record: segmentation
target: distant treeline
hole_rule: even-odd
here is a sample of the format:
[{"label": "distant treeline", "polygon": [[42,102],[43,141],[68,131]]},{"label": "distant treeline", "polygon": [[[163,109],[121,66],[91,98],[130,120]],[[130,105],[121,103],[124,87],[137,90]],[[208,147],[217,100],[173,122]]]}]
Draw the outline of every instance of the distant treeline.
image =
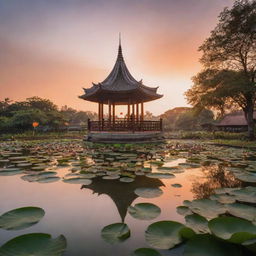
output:
[{"label": "distant treeline", "polygon": [[45,131],[54,131],[65,130],[67,126],[80,124],[81,125],[86,124],[88,118],[95,119],[97,114],[89,111],[78,111],[69,107],[65,106],[60,109],[52,102],[47,99],[43,99],[39,97],[32,97],[27,99],[24,101],[18,101],[14,102],[7,98],[0,102],[0,133],[18,132],[22,132],[33,129],[33,122],[39,123],[39,126],[35,129]]},{"label": "distant treeline", "polygon": [[165,113],[159,116],[163,119],[164,129],[167,131],[183,130],[194,131],[202,130],[202,125],[209,124],[211,124],[215,122],[214,117],[214,115],[212,111],[204,109],[199,111],[193,108],[185,107],[177,107],[172,109],[165,112]]},{"label": "distant treeline", "polygon": [[[14,133],[27,131],[33,129],[33,123],[36,122],[39,124],[36,130],[41,131],[61,131],[69,129],[69,127],[79,127],[86,126],[88,118],[92,120],[97,120],[97,113],[89,111],[78,111],[70,107],[64,106],[59,109],[54,103],[47,99],[43,99],[39,97],[27,98],[25,101],[18,101],[14,102],[7,98],[0,102],[0,133]],[[201,124],[210,123],[214,122],[214,116],[211,110],[203,110],[197,113],[194,109],[186,107],[178,107],[167,111],[163,114],[159,116],[155,116],[147,110],[144,118],[147,120],[157,120],[161,117],[163,119],[164,129],[168,131],[173,130],[202,130]]]}]

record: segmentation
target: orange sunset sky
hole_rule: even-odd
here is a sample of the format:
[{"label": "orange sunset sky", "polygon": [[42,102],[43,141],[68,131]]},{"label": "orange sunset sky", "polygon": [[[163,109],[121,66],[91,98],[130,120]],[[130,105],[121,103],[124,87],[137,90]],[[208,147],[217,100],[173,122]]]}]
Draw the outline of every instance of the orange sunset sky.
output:
[{"label": "orange sunset sky", "polygon": [[210,31],[215,27],[220,12],[225,6],[230,7],[235,0],[0,0],[0,100],[8,97],[14,100],[23,100],[28,97],[37,96],[50,99],[59,106],[67,105],[80,110],[97,111],[97,104],[80,100],[77,96],[83,94],[82,87],[90,87],[92,82],[101,82],[106,77],[113,67],[117,55],[118,39],[118,33],[122,32],[122,41],[123,53],[127,66],[134,77],[138,80],[142,79],[145,85],[154,87],[159,85],[159,93],[164,94],[164,98],[146,104],[146,109],[156,114],[160,114],[169,109],[174,107],[187,105],[183,94],[192,84],[191,77],[197,73],[201,67],[198,61],[200,54],[197,50],[201,43],[210,35]]}]

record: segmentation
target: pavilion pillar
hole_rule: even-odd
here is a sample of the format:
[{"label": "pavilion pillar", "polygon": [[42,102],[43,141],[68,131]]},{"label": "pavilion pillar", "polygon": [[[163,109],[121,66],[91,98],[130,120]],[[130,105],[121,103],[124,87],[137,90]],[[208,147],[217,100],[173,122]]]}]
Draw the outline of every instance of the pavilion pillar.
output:
[{"label": "pavilion pillar", "polygon": [[111,103],[109,99],[108,102],[108,111],[109,117],[108,118],[110,123],[111,121]]},{"label": "pavilion pillar", "polygon": [[113,123],[115,123],[115,104],[114,102],[112,108],[113,106],[113,115],[112,113],[113,117]]},{"label": "pavilion pillar", "polygon": [[135,104],[132,104],[132,118],[134,121],[135,115]]},{"label": "pavilion pillar", "polygon": [[130,101],[127,106],[127,120],[130,120]]},{"label": "pavilion pillar", "polygon": [[103,120],[104,114],[104,105],[105,104],[101,103],[101,120]]},{"label": "pavilion pillar", "polygon": [[98,119],[100,122],[101,118],[101,103],[98,103]]},{"label": "pavilion pillar", "polygon": [[144,119],[144,104],[142,101],[141,106],[141,121],[145,120]]},{"label": "pavilion pillar", "polygon": [[138,123],[139,119],[139,105],[140,104],[136,103],[136,120]]}]

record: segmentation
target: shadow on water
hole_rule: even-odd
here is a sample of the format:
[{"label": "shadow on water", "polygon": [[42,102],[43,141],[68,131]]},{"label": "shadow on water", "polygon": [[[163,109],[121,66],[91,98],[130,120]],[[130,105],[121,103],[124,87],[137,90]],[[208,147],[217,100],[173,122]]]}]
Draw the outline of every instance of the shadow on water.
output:
[{"label": "shadow on water", "polygon": [[135,199],[140,197],[134,193],[135,189],[142,187],[159,188],[157,187],[164,186],[164,184],[161,180],[153,178],[149,178],[145,176],[137,176],[132,183],[123,183],[118,180],[105,180],[100,177],[96,177],[90,185],[82,185],[80,189],[89,189],[93,191],[93,193],[97,193],[99,196],[105,194],[111,198],[115,204],[121,217],[121,221],[124,222],[127,212],[128,207],[130,206]]}]

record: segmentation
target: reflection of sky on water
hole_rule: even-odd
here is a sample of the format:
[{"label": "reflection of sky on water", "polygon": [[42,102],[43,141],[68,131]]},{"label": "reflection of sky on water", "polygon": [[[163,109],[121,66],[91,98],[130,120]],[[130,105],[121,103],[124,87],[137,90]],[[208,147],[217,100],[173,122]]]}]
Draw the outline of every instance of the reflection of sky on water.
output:
[{"label": "reflection of sky on water", "polygon": [[[20,175],[0,178],[0,192],[1,214],[11,209],[26,206],[37,206],[41,207],[45,210],[46,214],[42,221],[35,225],[27,229],[19,231],[8,231],[0,230],[0,245],[18,235],[35,232],[49,233],[55,237],[61,234],[66,236],[68,243],[68,248],[65,254],[67,256],[101,255],[108,256],[117,255],[128,256],[131,251],[140,247],[150,247],[145,243],[144,232],[150,223],[161,220],[172,220],[184,222],[184,217],[176,213],[176,207],[182,204],[183,200],[192,200],[194,196],[191,191],[195,180],[200,181],[202,174],[199,169],[190,169],[183,173],[177,173],[175,179],[162,179],[164,187],[159,179],[152,179],[151,185],[156,187],[160,186],[164,193],[159,198],[146,199],[138,197],[132,192],[138,184],[134,183],[120,183],[117,181],[113,181],[113,188],[111,185],[103,186],[104,182],[112,182],[108,180],[103,182],[98,180],[99,184],[88,186],[91,189],[85,188],[81,189],[81,185],[75,184],[67,184],[61,181],[53,183],[44,184],[24,182],[20,179]],[[101,229],[105,226],[113,223],[121,221],[120,213],[131,230],[131,237],[123,243],[115,245],[110,245],[103,241],[100,236]],[[150,202],[159,206],[162,211],[161,215],[156,219],[151,221],[136,220],[127,213],[125,208],[131,203],[133,204],[144,202]],[[171,251],[162,251],[162,255],[172,255],[179,256],[182,249],[179,248]],[[63,177],[67,172],[68,167],[63,169],[57,169],[59,176]],[[146,183],[144,177],[137,177],[144,187],[150,178],[146,178]],[[178,183],[182,184],[182,188],[175,188],[170,185],[174,183]],[[177,165],[177,161],[167,166]],[[178,162],[185,161],[183,159]],[[119,184],[114,187],[117,182]]]}]

